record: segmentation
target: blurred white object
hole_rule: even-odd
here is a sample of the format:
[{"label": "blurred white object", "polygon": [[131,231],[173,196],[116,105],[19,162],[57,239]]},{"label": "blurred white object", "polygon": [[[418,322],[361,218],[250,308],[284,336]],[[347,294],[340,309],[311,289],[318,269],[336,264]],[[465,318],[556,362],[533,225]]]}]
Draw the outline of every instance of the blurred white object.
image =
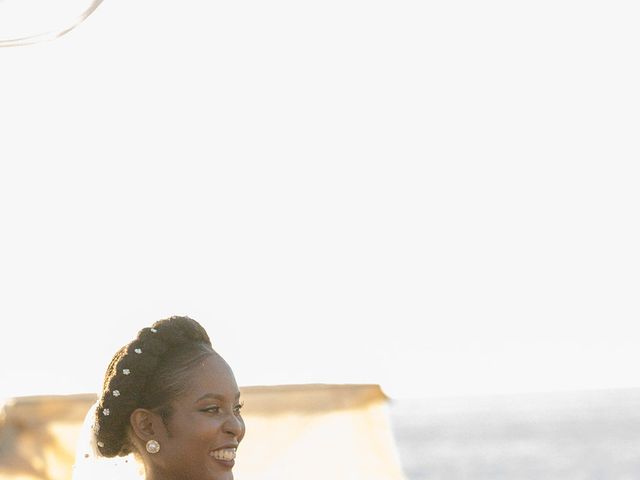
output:
[{"label": "blurred white object", "polygon": [[36,43],[57,38],[67,33],[85,20],[102,2],[101,0],[0,0],[0,47],[18,46]]}]

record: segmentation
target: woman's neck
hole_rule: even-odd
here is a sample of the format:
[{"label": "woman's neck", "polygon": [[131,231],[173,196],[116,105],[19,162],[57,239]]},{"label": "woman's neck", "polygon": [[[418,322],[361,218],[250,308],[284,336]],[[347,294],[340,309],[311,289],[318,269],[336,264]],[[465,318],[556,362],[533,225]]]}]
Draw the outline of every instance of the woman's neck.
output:
[{"label": "woman's neck", "polygon": [[149,466],[145,465],[145,480],[184,480],[173,477],[170,473],[153,466]]}]

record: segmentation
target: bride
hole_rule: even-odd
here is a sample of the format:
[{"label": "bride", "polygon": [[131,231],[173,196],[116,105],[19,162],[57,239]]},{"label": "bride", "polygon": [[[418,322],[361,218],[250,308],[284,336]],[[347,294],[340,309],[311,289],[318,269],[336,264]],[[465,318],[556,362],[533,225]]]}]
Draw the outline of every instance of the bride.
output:
[{"label": "bride", "polygon": [[228,364],[213,349],[207,333],[199,323],[187,317],[170,317],[141,330],[136,339],[121,348],[114,356],[107,369],[101,394],[87,415],[74,467],[73,480],[115,480],[132,479],[157,480],[232,480],[237,447],[245,435],[245,426],[240,413],[242,407],[238,385]]}]

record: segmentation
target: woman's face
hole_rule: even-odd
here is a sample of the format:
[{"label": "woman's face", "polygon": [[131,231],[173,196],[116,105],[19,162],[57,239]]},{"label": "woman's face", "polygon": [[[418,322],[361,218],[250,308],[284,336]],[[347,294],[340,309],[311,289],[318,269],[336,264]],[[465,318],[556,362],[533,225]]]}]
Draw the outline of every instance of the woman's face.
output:
[{"label": "woman's face", "polygon": [[245,426],[240,414],[240,393],[232,371],[226,362],[217,355],[211,355],[198,364],[192,371],[191,379],[187,393],[172,402],[173,412],[167,423],[167,428],[160,432],[158,440],[161,446],[160,453],[153,455],[154,464],[161,470],[159,477],[183,480],[232,480],[235,450],[245,434]]}]

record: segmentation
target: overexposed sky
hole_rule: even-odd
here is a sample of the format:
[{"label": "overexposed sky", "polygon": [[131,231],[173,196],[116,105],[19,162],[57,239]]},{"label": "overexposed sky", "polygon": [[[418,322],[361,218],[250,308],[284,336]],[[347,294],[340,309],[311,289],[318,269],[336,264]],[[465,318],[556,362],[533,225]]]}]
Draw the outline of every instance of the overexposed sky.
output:
[{"label": "overexposed sky", "polygon": [[393,397],[640,386],[636,325],[640,311],[639,141],[638,6],[624,1],[452,2],[367,1],[194,3],[106,0],[88,20],[66,36],[48,44],[0,50],[0,302],[3,332],[0,336],[0,396],[96,391],[111,355],[145,325],[172,314],[188,314],[205,324],[218,350],[229,360],[241,385],[292,383],[379,383]]}]

